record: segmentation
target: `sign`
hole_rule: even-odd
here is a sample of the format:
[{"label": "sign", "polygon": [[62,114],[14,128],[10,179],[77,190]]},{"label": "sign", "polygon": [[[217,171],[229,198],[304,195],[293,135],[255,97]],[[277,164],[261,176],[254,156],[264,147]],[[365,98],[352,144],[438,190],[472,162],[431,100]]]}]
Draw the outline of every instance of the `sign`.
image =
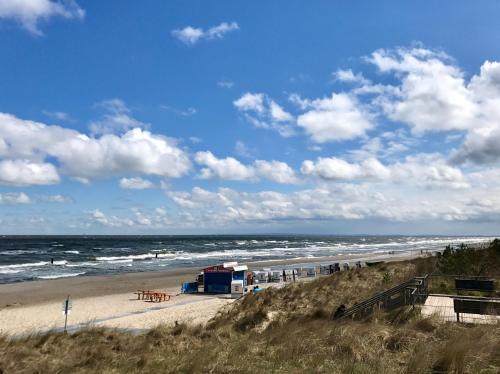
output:
[{"label": "sign", "polygon": [[68,331],[67,330],[67,321],[68,315],[69,315],[72,308],[72,302],[69,297],[69,294],[66,299],[66,300],[63,301],[62,306],[62,310],[64,317],[65,315],[64,332]]},{"label": "sign", "polygon": [[72,307],[72,300],[66,299],[62,304],[62,308],[63,314],[70,314]]}]

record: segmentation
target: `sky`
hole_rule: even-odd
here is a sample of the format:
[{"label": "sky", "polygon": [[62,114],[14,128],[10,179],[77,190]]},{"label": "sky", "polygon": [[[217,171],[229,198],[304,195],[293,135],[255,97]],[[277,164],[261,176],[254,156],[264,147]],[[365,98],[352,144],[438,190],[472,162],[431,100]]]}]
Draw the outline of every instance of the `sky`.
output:
[{"label": "sky", "polygon": [[315,1],[282,0],[232,1],[168,1],[0,0],[0,234],[235,234],[239,233],[497,235],[500,227],[500,3],[496,1]]}]

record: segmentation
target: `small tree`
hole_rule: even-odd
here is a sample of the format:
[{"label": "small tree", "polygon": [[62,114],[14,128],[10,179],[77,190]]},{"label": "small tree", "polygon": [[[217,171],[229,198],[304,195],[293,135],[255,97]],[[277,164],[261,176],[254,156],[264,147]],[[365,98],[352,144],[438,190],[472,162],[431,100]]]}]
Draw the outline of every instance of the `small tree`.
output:
[{"label": "small tree", "polygon": [[437,267],[440,272],[444,274],[456,275],[460,274],[467,275],[473,275],[477,276],[485,274],[488,265],[485,256],[480,251],[470,247],[463,243],[462,243],[456,248],[450,245],[448,245],[441,256],[439,256],[437,263]]}]

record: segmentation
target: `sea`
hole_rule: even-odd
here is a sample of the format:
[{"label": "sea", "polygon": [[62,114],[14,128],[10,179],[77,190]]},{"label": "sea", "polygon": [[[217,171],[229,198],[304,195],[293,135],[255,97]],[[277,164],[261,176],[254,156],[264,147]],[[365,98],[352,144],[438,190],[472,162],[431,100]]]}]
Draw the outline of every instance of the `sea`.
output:
[{"label": "sea", "polygon": [[416,236],[321,236],[291,235],[240,235],[236,236],[219,235],[215,236],[0,236],[0,284],[46,279],[52,279],[133,272],[157,271],[185,267],[202,267],[230,261],[247,262],[287,259],[316,258],[335,255],[368,255],[390,253],[406,253],[424,250],[442,250],[449,244],[456,245],[462,243],[474,244],[488,242],[494,238],[484,237]]}]

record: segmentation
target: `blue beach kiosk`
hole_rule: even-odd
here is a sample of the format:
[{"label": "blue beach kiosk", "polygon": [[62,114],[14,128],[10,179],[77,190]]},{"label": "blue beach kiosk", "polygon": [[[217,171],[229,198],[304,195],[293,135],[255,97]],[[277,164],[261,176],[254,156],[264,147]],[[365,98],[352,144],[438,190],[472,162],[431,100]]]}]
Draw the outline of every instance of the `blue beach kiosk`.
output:
[{"label": "blue beach kiosk", "polygon": [[249,268],[245,265],[240,265],[236,262],[230,262],[220,265],[216,265],[202,269],[203,275],[204,293],[213,293],[226,294],[231,293],[231,285],[233,281],[243,281],[245,287],[247,284],[247,280],[246,273]]}]

